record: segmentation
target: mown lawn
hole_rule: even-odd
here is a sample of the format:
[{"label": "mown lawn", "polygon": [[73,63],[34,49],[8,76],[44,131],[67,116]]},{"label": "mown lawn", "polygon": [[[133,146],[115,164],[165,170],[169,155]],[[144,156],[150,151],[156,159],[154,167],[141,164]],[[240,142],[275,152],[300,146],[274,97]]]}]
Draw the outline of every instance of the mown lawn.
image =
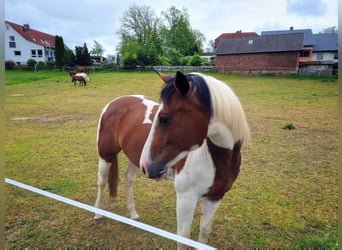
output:
[{"label": "mown lawn", "polygon": [[[337,248],[338,172],[337,160],[338,98],[338,80],[263,76],[242,76],[227,74],[209,73],[230,84],[240,98],[245,109],[252,133],[252,144],[243,148],[243,163],[239,177],[233,188],[225,197],[216,214],[209,244],[218,248],[277,247],[285,248],[306,247]],[[6,75],[5,100],[5,173],[6,177],[91,205],[95,203],[97,170],[96,130],[99,116],[104,105],[118,96],[130,94],[143,94],[158,100],[162,82],[154,72],[91,72],[88,87],[73,86],[67,72],[33,72],[7,71]],[[173,242],[108,219],[103,225],[93,225],[93,214],[37,195],[10,185],[6,184],[5,247],[10,248],[41,247],[88,247],[157,248],[173,249],[177,245]],[[175,207],[175,193],[171,181],[156,182],[138,174],[135,189],[135,197],[138,212],[144,222],[172,232],[176,232]],[[127,160],[122,154],[120,160],[121,167],[119,197],[114,201],[105,196],[105,209],[126,216],[126,201],[124,173]],[[192,238],[197,240],[200,212],[197,208],[194,221]]]}]

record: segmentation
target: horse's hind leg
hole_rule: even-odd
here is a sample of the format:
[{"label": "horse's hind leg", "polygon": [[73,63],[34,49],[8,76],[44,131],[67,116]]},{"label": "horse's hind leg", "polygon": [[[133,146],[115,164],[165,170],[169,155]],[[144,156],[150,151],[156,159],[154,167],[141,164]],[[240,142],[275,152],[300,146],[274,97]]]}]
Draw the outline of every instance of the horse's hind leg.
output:
[{"label": "horse's hind leg", "polygon": [[[99,161],[98,177],[97,184],[97,198],[95,203],[95,207],[97,208],[101,208],[102,204],[103,194],[105,185],[108,179],[108,174],[112,163],[111,162],[107,162],[103,159],[100,156]],[[97,223],[101,223],[102,221],[102,215],[96,214],[95,214],[94,218],[94,222]]]},{"label": "horse's hind leg", "polygon": [[133,191],[133,187],[136,176],[138,169],[130,160],[128,163],[128,167],[125,174],[126,178],[127,198],[127,208],[130,215],[130,218],[136,220],[140,221],[139,215],[137,213],[135,209],[134,195]]},{"label": "horse's hind leg", "polygon": [[211,201],[204,197],[202,201],[201,215],[200,226],[200,230],[198,242],[207,243],[209,236],[211,232],[212,224],[215,213],[218,207],[221,202],[221,200],[217,201]]}]

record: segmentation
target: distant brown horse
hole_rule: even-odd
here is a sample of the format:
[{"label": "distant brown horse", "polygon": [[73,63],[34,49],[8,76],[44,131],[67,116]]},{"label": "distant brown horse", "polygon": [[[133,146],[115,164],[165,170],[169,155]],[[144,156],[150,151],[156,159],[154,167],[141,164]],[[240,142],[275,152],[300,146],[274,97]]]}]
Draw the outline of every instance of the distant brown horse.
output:
[{"label": "distant brown horse", "polygon": [[89,71],[87,67],[83,66],[80,66],[76,67],[76,72],[79,73],[89,73]]}]

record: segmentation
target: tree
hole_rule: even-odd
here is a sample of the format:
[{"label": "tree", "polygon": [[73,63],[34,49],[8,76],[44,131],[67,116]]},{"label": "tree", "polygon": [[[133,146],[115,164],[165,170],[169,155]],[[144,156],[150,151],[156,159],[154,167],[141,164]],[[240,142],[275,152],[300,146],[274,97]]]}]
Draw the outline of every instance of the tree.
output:
[{"label": "tree", "polygon": [[75,57],[75,63],[79,65],[87,65],[87,66],[91,64],[90,56],[90,52],[89,54],[88,49],[86,43],[84,43],[83,47],[76,46],[75,49],[76,56]]},{"label": "tree", "polygon": [[64,53],[64,65],[69,66],[74,66],[75,62],[75,56],[73,52],[71,50],[67,49],[66,49]]},{"label": "tree", "polygon": [[147,6],[141,6],[133,5],[126,11],[125,11],[121,19],[121,26],[118,33],[119,33],[121,40],[119,49],[123,55],[123,61],[126,66],[129,58],[130,64],[145,65],[152,65],[156,63],[158,59],[158,55],[161,51],[161,39],[159,34],[160,26],[160,20],[155,15],[153,10]]},{"label": "tree", "polygon": [[173,6],[166,11],[162,13],[163,17],[167,24],[163,28],[164,42],[163,47],[175,48],[179,51],[181,55],[186,56],[191,56],[197,53],[202,53],[202,43],[204,39],[204,36],[201,32],[192,30],[190,25],[189,16],[186,9],[179,10]]},{"label": "tree", "polygon": [[[125,66],[131,66],[138,65],[142,66],[149,65],[155,65],[162,62],[166,64],[177,65],[185,62],[184,57],[202,53],[202,45],[205,40],[204,36],[200,31],[191,29],[189,20],[189,16],[186,9],[180,10],[173,7],[162,13],[163,19],[156,17],[153,11],[150,7],[133,5],[128,10],[123,13],[123,17],[120,19],[121,25],[119,30],[120,40],[119,50],[123,57],[123,62]],[[166,24],[161,23],[164,19]]]},{"label": "tree", "polygon": [[338,30],[336,26],[331,26],[333,27],[329,27],[322,30],[324,31],[320,33],[338,33]]},{"label": "tree", "polygon": [[61,36],[55,36],[55,50],[56,66],[63,66],[64,64],[64,57],[65,49],[63,39]]},{"label": "tree", "polygon": [[90,52],[91,55],[98,56],[102,56],[104,52],[104,50],[101,44],[95,40],[94,39],[94,44]]}]

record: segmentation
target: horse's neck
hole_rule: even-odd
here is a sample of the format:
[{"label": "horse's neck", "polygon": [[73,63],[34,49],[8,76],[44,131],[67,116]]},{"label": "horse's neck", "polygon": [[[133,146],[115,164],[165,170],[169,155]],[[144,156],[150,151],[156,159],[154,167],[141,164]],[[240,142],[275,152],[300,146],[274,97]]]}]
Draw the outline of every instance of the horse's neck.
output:
[{"label": "horse's neck", "polygon": [[213,143],[218,146],[223,148],[232,149],[234,148],[235,141],[231,130],[222,122],[218,120],[213,119],[210,123],[208,129],[208,136]]}]

